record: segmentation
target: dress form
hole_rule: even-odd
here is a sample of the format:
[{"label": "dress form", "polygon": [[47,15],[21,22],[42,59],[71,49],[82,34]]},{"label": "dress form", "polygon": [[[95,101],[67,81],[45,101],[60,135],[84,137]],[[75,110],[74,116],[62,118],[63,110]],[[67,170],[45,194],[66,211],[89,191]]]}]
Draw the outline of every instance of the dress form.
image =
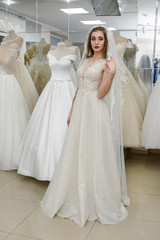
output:
[{"label": "dress form", "polygon": [[113,31],[114,39],[116,44],[126,42],[127,44],[128,40],[128,39],[121,36],[120,35],[119,31]]},{"label": "dress form", "polygon": [[18,44],[19,46],[19,48],[21,48],[23,44],[24,41],[22,37],[19,37],[19,36],[15,34],[14,30],[11,30],[7,33],[9,34],[5,37],[4,37],[2,41],[5,42],[9,43],[7,44],[9,45],[14,42]]},{"label": "dress form", "polygon": [[64,42],[59,42],[57,45],[56,49],[52,50],[49,52],[50,54],[55,56],[57,60],[61,60],[59,59],[61,58],[68,55],[75,55],[75,53],[71,50],[67,48]]}]

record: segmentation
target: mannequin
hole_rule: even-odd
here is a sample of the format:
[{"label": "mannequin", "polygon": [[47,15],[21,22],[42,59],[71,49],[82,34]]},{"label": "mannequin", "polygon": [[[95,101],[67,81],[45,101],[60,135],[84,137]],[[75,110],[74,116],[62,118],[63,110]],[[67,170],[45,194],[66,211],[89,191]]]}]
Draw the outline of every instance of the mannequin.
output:
[{"label": "mannequin", "polygon": [[74,51],[71,50],[67,48],[64,42],[59,42],[57,45],[56,49],[49,51],[50,54],[55,56],[57,60],[59,60],[63,57],[69,55],[75,55]]},{"label": "mannequin", "polygon": [[50,80],[51,74],[51,70],[49,65],[48,62],[47,54],[51,47],[51,45],[47,43],[45,39],[44,38],[40,38],[42,39],[37,43],[32,45],[34,46],[30,49],[29,53],[32,58],[30,61],[30,65],[28,68],[29,71],[35,85],[39,94],[41,94],[41,93],[49,80]]},{"label": "mannequin", "polygon": [[23,44],[24,41],[22,37],[19,37],[19,36],[15,34],[14,30],[11,30],[7,33],[9,34],[5,37],[4,37],[2,41],[4,42],[4,41],[8,43],[9,44],[14,42],[18,44],[19,46],[19,48],[21,48]]},{"label": "mannequin", "polygon": [[127,43],[128,41],[128,39],[121,36],[120,35],[119,31],[113,31],[114,39],[116,44],[119,43],[123,43],[123,42]]},{"label": "mannequin", "polygon": [[14,31],[15,30],[10,30],[7,36],[3,38],[3,42],[6,42],[9,48],[18,50],[19,56],[16,61],[16,64],[14,69],[14,73],[22,90],[24,97],[29,109],[29,110],[31,114],[39,96],[34,84],[21,58],[21,52],[22,46],[24,41],[22,37],[17,36]]}]

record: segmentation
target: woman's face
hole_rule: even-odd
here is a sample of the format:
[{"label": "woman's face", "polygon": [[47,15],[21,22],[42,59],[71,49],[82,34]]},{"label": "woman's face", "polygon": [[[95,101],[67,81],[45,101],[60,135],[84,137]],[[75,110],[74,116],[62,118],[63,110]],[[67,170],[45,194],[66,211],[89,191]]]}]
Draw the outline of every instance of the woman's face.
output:
[{"label": "woman's face", "polygon": [[104,35],[102,31],[96,31],[92,33],[91,36],[91,46],[94,52],[101,52],[103,50],[105,41]]}]

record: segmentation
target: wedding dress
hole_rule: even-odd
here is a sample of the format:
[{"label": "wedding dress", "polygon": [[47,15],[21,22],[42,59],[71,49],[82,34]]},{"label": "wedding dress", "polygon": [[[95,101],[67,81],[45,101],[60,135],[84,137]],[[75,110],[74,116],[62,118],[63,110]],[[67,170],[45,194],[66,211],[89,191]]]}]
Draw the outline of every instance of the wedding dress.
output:
[{"label": "wedding dress", "polygon": [[103,59],[98,60],[86,69],[85,67],[89,60],[85,59],[83,63],[78,70],[79,89],[77,94],[69,127],[66,136],[62,152],[55,173],[42,201],[41,206],[46,215],[52,218],[56,215],[73,220],[82,227],[84,226],[87,220],[93,221],[96,220],[104,224],[114,224],[122,221],[128,214],[122,202],[120,181],[117,160],[113,140],[112,128],[110,118],[109,107],[104,99],[98,99],[97,92],[102,68],[106,61]]},{"label": "wedding dress", "polygon": [[22,141],[21,150],[19,158],[20,162],[18,173],[29,176],[33,177],[40,180],[51,180],[54,173],[55,168],[59,159],[65,136],[67,128],[67,120],[70,109],[72,104],[72,100],[74,96],[76,90],[72,81],[71,82],[70,70],[75,59],[75,55],[68,55],[64,56],[58,61],[53,55],[49,53],[48,55],[49,61],[50,66],[52,70],[52,75],[50,80],[47,84],[40,96],[35,108],[32,114],[27,127]]},{"label": "wedding dress", "polygon": [[127,42],[116,43],[117,54],[119,62],[118,68],[117,70],[119,75],[121,87],[121,94],[122,114],[123,136],[123,141],[124,147],[141,147],[141,129],[145,112],[146,108],[146,99],[145,95],[139,86],[129,70],[126,66],[123,60],[124,50],[125,52],[126,47],[130,47],[130,43],[129,46]]},{"label": "wedding dress", "polygon": [[17,161],[18,153],[23,135],[30,115],[29,110],[20,87],[14,75],[14,73],[18,51],[15,49],[7,49],[9,48],[4,49],[0,48],[1,61],[3,56],[5,58],[0,63],[0,81],[1,85],[0,90],[0,169],[7,170],[17,169],[18,163]]},{"label": "wedding dress", "polygon": [[18,37],[14,39],[7,39],[9,38],[4,39],[4,43],[5,41],[8,45],[8,48],[17,49],[19,53],[19,57],[17,58],[14,70],[14,74],[22,90],[24,97],[29,109],[29,110],[31,114],[37,101],[39,96],[35,86],[29,73],[22,60],[21,53],[21,47],[18,43],[20,37]]},{"label": "wedding dress", "polygon": [[[126,48],[124,53],[123,58],[124,62],[127,67],[138,84],[141,89],[143,93],[145,98],[145,102],[147,103],[149,93],[147,87],[146,87],[138,73],[136,67],[135,69],[136,61],[136,54],[138,50],[137,46],[135,44],[134,45],[130,39],[130,46]],[[142,113],[143,115],[144,118],[145,111]]]},{"label": "wedding dress", "polygon": [[142,146],[148,149],[160,149],[160,106],[160,77],[159,77],[154,88],[153,89],[149,99],[149,101],[146,112],[142,128]]}]

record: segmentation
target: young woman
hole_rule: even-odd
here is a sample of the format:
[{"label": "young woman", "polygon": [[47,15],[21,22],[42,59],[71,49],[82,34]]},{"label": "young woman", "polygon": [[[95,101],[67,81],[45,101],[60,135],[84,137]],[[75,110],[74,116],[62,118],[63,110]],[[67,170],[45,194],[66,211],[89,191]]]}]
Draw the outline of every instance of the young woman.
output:
[{"label": "young woman", "polygon": [[[120,222],[129,214],[122,203],[129,204],[128,195],[122,196],[122,183],[120,176],[118,157],[116,150],[114,137],[111,124],[111,118],[110,103],[106,101],[105,96],[109,93],[114,77],[116,70],[116,66],[113,57],[110,57],[110,60],[106,60],[108,40],[105,28],[101,27],[95,27],[90,32],[85,50],[86,54],[77,72],[79,83],[79,87],[76,92],[67,122],[69,126],[60,158],[55,173],[49,186],[41,203],[42,208],[46,215],[53,218],[56,214],[62,217],[71,219],[83,228],[87,220],[93,221],[96,220],[104,224],[112,224]],[[123,172],[124,178],[126,173]],[[117,149],[121,149],[119,145]],[[126,187],[124,179],[124,185]]]}]

